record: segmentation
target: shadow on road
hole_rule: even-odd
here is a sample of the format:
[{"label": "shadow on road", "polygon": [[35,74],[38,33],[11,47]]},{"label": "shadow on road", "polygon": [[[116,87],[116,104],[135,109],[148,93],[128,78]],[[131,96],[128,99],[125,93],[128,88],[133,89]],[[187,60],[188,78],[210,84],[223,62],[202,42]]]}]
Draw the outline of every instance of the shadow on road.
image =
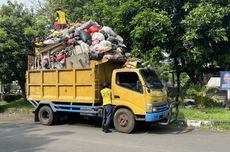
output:
[{"label": "shadow on road", "polygon": [[71,115],[67,117],[62,117],[57,124],[58,125],[77,125],[89,127],[94,127],[101,128],[101,120],[100,118],[92,117],[87,117],[76,115],[72,114],[74,115]]},{"label": "shadow on road", "polygon": [[14,124],[10,123],[6,123],[4,124],[0,124],[0,144],[1,150],[4,150],[4,152],[23,151],[34,152],[44,150],[45,145],[47,145],[59,139],[57,138],[59,137],[55,138],[55,136],[60,136],[71,134],[73,133],[71,132],[66,132],[68,131],[60,132],[54,132],[52,133],[52,137],[50,137],[50,133],[48,133],[44,132],[44,127],[43,129],[39,128],[40,124],[32,124],[34,123],[28,124],[24,124],[20,123]]},{"label": "shadow on road", "polygon": [[136,131],[134,133],[138,134],[143,133],[160,134],[183,134],[188,133],[194,130],[194,128],[187,128],[189,127],[179,125],[175,123],[170,125],[164,126],[166,125],[162,125],[155,123],[149,124],[151,123],[149,123],[142,122],[137,124]]},{"label": "shadow on road", "polygon": [[[157,124],[142,122],[138,122],[140,123],[137,123],[135,131],[132,133],[135,134],[149,133],[154,134],[184,134],[190,132],[194,130],[193,128],[189,128],[185,126],[176,123],[166,126]],[[64,125],[68,124],[71,125],[75,125],[89,127],[94,127],[101,128],[101,119],[90,117],[79,117],[80,116],[73,118],[74,117],[70,117],[70,119],[64,119],[60,121],[58,125]],[[114,127],[112,123],[111,126],[111,128],[115,131],[113,132],[117,132]]]}]

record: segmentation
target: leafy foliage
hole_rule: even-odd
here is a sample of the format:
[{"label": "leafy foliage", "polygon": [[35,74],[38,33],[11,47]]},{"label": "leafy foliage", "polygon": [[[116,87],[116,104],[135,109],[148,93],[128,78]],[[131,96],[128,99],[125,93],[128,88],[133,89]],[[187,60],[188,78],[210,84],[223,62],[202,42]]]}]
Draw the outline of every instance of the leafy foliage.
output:
[{"label": "leafy foliage", "polygon": [[7,102],[11,102],[17,100],[18,100],[23,97],[22,96],[21,94],[4,94],[2,97],[3,100]]},{"label": "leafy foliage", "polygon": [[211,96],[206,93],[212,88],[207,88],[206,86],[198,87],[194,85],[191,85],[189,89],[187,91],[188,94],[193,96],[195,99],[195,101],[199,108],[205,108],[207,106],[211,107],[209,106],[217,105],[218,98],[215,96]]},{"label": "leafy foliage", "polygon": [[175,69],[179,74],[185,72],[190,78],[192,83],[202,87],[203,83],[203,69],[210,64],[220,66],[228,70],[230,63],[230,45],[229,41],[230,35],[230,0],[195,0],[191,1],[187,0],[121,0],[45,0],[44,5],[39,5],[36,14],[27,10],[20,4],[8,2],[8,4],[1,7],[0,12],[0,61],[0,79],[4,84],[18,79],[21,85],[25,83],[26,56],[33,48],[32,41],[34,36],[44,35],[44,32],[51,28],[56,17],[55,9],[60,8],[66,12],[69,23],[77,21],[92,19],[102,25],[106,25],[112,27],[117,33],[123,37],[128,48],[134,56],[142,58],[157,67],[163,65],[159,63],[163,63],[166,59],[174,71]]},{"label": "leafy foliage", "polygon": [[[150,9],[146,9],[135,16],[132,21],[131,24],[135,27],[133,31],[131,31],[131,35],[133,40],[133,52],[135,55],[145,59],[148,60],[154,59],[158,61],[163,60],[163,51],[165,48],[165,43],[169,42],[168,34],[169,36],[169,34],[172,30],[171,22],[168,16],[166,15],[167,13],[163,11],[162,12],[158,12]],[[151,56],[148,55],[150,54]]]},{"label": "leafy foliage", "polygon": [[132,0],[110,0],[68,1],[53,0],[55,1],[46,1],[51,11],[60,6],[68,15],[71,22],[78,20],[93,19],[101,24],[110,26],[124,38],[128,49],[132,50],[133,55],[144,59],[155,65],[161,61],[167,59],[171,61],[173,68],[179,72],[186,72],[194,84],[202,84],[203,68],[207,67],[208,64],[213,64],[225,66],[226,69],[229,64],[230,52],[230,45],[229,40],[230,34],[230,9],[229,0],[199,0],[189,1],[175,0],[171,1],[167,0],[140,0],[136,1]]},{"label": "leafy foliage", "polygon": [[40,32],[33,28],[34,23],[35,25],[35,20],[33,14],[28,10],[23,8],[23,4],[13,3],[9,1],[6,5],[2,5],[0,11],[0,31],[1,35],[0,48],[0,60],[1,58],[0,67],[0,81],[5,84],[10,83],[15,80],[18,80],[19,84],[24,92],[25,84],[25,75],[27,67],[27,55],[32,53],[33,49],[33,40],[34,36]]}]

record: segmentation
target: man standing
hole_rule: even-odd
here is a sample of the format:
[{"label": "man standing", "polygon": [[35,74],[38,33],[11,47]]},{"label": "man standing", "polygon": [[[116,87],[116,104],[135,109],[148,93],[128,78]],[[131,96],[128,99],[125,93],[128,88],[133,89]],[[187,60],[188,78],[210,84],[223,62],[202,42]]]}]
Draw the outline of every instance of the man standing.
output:
[{"label": "man standing", "polygon": [[56,20],[58,23],[58,30],[61,30],[67,27],[67,23],[66,19],[65,12],[64,12],[59,8],[57,9],[56,10],[57,16]]},{"label": "man standing", "polygon": [[42,46],[42,42],[43,43],[41,38],[40,37],[36,37],[34,44],[35,48],[35,69],[37,69],[37,71],[40,67],[41,54],[40,50],[41,51],[40,47]]},{"label": "man standing", "polygon": [[109,126],[112,118],[112,114],[113,108],[111,100],[111,90],[108,86],[108,83],[104,82],[103,85],[103,89],[101,91],[101,95],[103,99],[103,113],[102,124],[102,128],[103,132],[107,133],[112,131],[109,130]]}]

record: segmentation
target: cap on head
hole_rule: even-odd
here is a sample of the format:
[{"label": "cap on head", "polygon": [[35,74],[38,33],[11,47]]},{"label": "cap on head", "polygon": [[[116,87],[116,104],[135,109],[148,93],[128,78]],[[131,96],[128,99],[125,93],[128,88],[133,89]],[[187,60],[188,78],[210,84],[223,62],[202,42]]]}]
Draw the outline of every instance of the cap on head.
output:
[{"label": "cap on head", "polygon": [[104,82],[103,85],[104,89],[106,87],[108,87],[108,83],[106,82]]}]

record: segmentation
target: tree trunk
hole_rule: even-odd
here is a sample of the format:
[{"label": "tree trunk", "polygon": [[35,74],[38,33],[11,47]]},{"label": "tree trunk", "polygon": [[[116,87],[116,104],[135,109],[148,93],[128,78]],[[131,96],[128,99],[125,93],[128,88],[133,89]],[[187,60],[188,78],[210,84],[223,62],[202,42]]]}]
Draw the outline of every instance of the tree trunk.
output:
[{"label": "tree trunk", "polygon": [[176,102],[179,103],[179,99],[180,89],[180,71],[176,71],[177,79],[177,89]]},{"label": "tree trunk", "polygon": [[26,92],[25,88],[26,90],[25,83],[25,78],[24,81],[22,80],[19,81],[18,79],[20,87],[21,88],[23,97],[26,99]]},{"label": "tree trunk", "polygon": [[191,80],[192,83],[197,86],[202,86],[203,82],[203,74],[201,69],[195,68],[196,67],[198,66],[194,66],[194,68],[191,67],[188,69],[188,67],[185,71]]}]

